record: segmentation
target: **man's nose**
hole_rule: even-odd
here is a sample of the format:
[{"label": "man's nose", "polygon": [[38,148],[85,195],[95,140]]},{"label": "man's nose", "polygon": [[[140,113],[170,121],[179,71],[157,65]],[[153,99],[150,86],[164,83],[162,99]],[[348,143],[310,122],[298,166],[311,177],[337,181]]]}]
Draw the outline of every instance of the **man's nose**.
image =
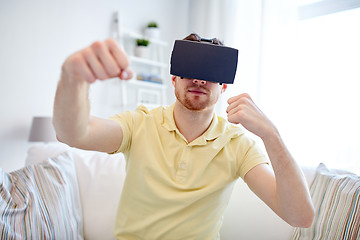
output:
[{"label": "man's nose", "polygon": [[206,83],[207,82],[203,80],[193,79],[193,83],[199,85],[205,85]]}]

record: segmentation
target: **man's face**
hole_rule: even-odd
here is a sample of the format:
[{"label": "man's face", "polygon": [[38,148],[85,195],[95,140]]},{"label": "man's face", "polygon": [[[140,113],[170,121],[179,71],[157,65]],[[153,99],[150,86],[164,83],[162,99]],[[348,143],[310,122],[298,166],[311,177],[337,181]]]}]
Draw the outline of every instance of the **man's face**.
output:
[{"label": "man's face", "polygon": [[185,107],[190,110],[195,111],[201,111],[214,106],[218,100],[221,93],[226,90],[227,84],[220,85],[217,83],[200,80],[187,78],[182,78],[175,76],[172,77],[172,82],[175,88],[175,95],[178,101]]}]

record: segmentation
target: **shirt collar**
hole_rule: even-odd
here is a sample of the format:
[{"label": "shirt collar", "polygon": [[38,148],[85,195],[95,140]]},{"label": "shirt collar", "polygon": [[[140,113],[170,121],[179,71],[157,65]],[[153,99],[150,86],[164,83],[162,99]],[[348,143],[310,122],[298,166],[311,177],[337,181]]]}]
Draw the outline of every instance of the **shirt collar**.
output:
[{"label": "shirt collar", "polygon": [[163,124],[162,122],[163,127],[169,131],[173,131],[177,130],[177,129],[173,116],[173,114],[175,103],[170,106],[166,107],[163,112]]},{"label": "shirt collar", "polygon": [[[207,140],[208,141],[213,140],[215,139],[225,132],[227,123],[225,119],[218,117],[214,112],[213,118],[209,127],[202,135],[190,143],[189,145],[205,145]],[[170,106],[166,108],[165,109],[163,113],[163,127],[169,131],[176,131],[180,136],[181,134],[177,128],[175,122],[173,115],[173,114],[175,103]]]}]

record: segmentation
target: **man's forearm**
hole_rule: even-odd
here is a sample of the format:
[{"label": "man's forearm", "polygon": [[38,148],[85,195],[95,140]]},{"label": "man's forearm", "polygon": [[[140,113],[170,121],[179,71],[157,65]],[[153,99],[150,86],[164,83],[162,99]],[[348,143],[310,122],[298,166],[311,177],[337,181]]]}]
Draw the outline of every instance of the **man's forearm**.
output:
[{"label": "man's forearm", "polygon": [[67,58],[62,66],[62,72],[56,93],[54,106],[53,121],[58,139],[63,142],[71,146],[83,149],[107,152],[112,152],[118,149],[122,141],[122,130],[120,125],[111,120],[93,117],[88,116],[90,111],[88,96],[89,86],[97,80],[103,80],[118,77],[122,80],[128,80],[132,78],[133,74],[129,67],[129,61],[125,52],[119,47],[114,39],[108,39],[104,41],[97,41],[85,48],[71,55]]},{"label": "man's forearm", "polygon": [[311,225],[314,213],[312,202],[309,193],[307,184],[302,172],[302,171],[298,165],[294,160],[283,142],[279,134],[277,132],[266,139],[263,139],[266,149],[271,161],[276,179],[277,199],[278,205],[282,215],[291,225],[298,226],[307,226]]},{"label": "man's forearm", "polygon": [[89,85],[86,81],[77,79],[71,79],[63,73],[59,82],[55,98],[54,107],[53,123],[59,140],[73,146],[77,144],[77,142],[86,136],[89,119],[89,110],[90,112],[88,96]]}]

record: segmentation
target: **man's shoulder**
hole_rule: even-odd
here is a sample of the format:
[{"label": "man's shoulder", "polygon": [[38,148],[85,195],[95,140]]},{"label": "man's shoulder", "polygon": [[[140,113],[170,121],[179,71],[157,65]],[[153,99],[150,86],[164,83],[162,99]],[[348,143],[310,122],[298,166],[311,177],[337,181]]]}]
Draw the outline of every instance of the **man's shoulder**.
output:
[{"label": "man's shoulder", "polygon": [[229,122],[224,118],[220,116],[216,116],[217,120],[217,128],[220,129],[221,129],[222,133],[227,135],[228,134],[232,135],[234,134],[237,136],[239,136],[245,133],[245,129],[239,124],[234,124]]},{"label": "man's shoulder", "polygon": [[162,113],[167,107],[168,106],[161,106],[154,108],[149,109],[147,106],[143,105],[139,105],[135,110],[129,111],[125,111],[129,113],[129,114],[136,115],[151,116],[155,116]]},{"label": "man's shoulder", "polygon": [[128,110],[115,115],[109,118],[118,122],[121,122],[129,124],[133,124],[137,125],[142,124],[145,122],[153,121],[158,122],[162,122],[164,117],[165,112],[171,107],[169,106],[161,106],[151,109],[143,105],[139,105],[136,109],[132,110]]},{"label": "man's shoulder", "polygon": [[170,107],[168,106],[160,106],[153,108],[149,109],[149,108],[143,105],[141,105],[137,107],[137,108],[134,112],[135,114],[139,114],[144,116],[147,117],[159,117],[163,115],[165,111]]},{"label": "man's shoulder", "polygon": [[143,105],[140,105],[133,113],[134,118],[135,118],[141,121],[148,121],[163,122],[163,119],[164,117],[170,109],[169,110],[170,106],[159,106],[155,108],[150,109],[147,107]]}]

